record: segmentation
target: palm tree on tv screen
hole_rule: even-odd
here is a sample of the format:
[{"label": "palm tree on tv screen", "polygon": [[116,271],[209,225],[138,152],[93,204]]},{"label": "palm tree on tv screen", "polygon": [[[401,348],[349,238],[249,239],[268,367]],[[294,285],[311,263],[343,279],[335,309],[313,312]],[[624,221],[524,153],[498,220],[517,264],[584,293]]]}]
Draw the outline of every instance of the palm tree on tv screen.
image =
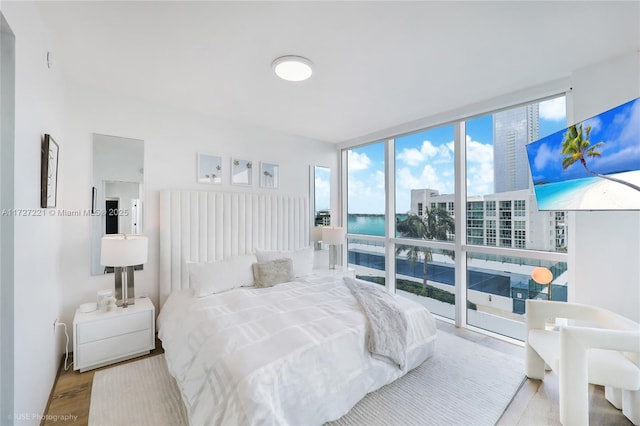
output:
[{"label": "palm tree on tv screen", "polygon": [[586,161],[586,157],[592,158],[601,157],[601,152],[597,149],[605,144],[601,142],[591,145],[589,138],[591,130],[591,126],[587,126],[583,135],[582,123],[577,126],[575,125],[570,126],[564,134],[564,140],[562,144],[562,154],[566,156],[562,160],[563,171],[578,161],[581,163],[587,172],[595,176],[628,186],[640,192],[640,187],[626,181],[597,173],[589,169]]},{"label": "palm tree on tv screen", "polygon": [[[445,209],[437,208],[426,208],[422,217],[411,213],[404,219],[397,222],[396,228],[402,237],[411,238],[417,238],[427,240],[447,240],[449,233],[453,233],[455,229],[454,220]],[[397,245],[396,250],[396,256],[405,252],[409,263],[414,264],[422,257],[423,259],[423,289],[428,289],[427,284],[427,262],[433,260],[433,256],[432,249],[428,247],[420,247],[408,245]],[[453,251],[445,250],[444,253],[453,259],[455,255]],[[431,297],[430,290],[429,297]]]}]

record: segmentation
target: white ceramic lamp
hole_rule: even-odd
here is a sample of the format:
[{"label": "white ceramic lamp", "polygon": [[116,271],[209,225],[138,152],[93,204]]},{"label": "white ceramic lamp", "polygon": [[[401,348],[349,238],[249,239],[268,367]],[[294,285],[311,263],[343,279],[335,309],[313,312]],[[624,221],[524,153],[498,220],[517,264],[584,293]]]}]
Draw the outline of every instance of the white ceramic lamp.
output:
[{"label": "white ceramic lamp", "polygon": [[104,236],[101,241],[101,264],[105,266],[110,266],[115,268],[115,280],[116,298],[119,304],[126,308],[129,304],[133,304],[135,299],[134,292],[134,283],[133,274],[134,266],[146,263],[148,258],[148,240],[146,236],[138,235],[115,234]]}]

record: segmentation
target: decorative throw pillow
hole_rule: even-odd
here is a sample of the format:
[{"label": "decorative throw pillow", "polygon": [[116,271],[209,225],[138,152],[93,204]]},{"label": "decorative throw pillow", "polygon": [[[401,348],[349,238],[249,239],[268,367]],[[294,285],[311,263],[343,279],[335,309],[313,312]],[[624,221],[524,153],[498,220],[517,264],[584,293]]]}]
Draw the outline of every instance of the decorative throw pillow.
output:
[{"label": "decorative throw pillow", "polygon": [[259,262],[266,262],[278,259],[287,258],[292,259],[293,265],[293,277],[300,277],[312,273],[314,261],[314,252],[313,247],[306,247],[304,248],[292,251],[275,251],[256,249],[256,255]]},{"label": "decorative throw pillow", "polygon": [[255,286],[259,288],[270,287],[277,284],[291,281],[293,279],[292,266],[292,260],[289,258],[283,258],[264,262],[258,262],[253,264],[253,270]]},{"label": "decorative throw pillow", "polygon": [[187,266],[189,273],[190,287],[193,288],[197,297],[202,297],[240,287],[253,285],[253,275],[252,264],[256,262],[256,255],[241,255],[220,261],[200,263],[196,262],[187,262]]}]

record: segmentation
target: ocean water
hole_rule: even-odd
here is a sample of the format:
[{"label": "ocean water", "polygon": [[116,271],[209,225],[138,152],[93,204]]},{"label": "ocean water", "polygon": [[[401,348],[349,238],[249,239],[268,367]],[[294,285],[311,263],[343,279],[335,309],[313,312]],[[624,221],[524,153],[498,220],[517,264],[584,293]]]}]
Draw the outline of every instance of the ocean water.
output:
[{"label": "ocean water", "polygon": [[[378,236],[385,236],[385,219],[384,215],[362,214],[349,214],[347,226],[348,233],[369,235]],[[402,220],[406,218],[405,214],[400,215],[396,215],[396,220]]]}]

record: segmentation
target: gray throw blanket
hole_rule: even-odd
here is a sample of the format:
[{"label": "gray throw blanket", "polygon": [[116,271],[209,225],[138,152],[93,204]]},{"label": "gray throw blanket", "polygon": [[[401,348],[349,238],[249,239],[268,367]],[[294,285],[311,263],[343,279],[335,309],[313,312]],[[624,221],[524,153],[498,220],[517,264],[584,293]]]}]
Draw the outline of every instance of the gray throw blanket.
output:
[{"label": "gray throw blanket", "polygon": [[362,308],[368,320],[368,349],[374,358],[381,359],[396,365],[403,371],[406,363],[407,329],[407,322],[404,314],[398,305],[393,295],[389,294],[385,289],[353,278],[344,277],[345,284],[350,290]]}]

